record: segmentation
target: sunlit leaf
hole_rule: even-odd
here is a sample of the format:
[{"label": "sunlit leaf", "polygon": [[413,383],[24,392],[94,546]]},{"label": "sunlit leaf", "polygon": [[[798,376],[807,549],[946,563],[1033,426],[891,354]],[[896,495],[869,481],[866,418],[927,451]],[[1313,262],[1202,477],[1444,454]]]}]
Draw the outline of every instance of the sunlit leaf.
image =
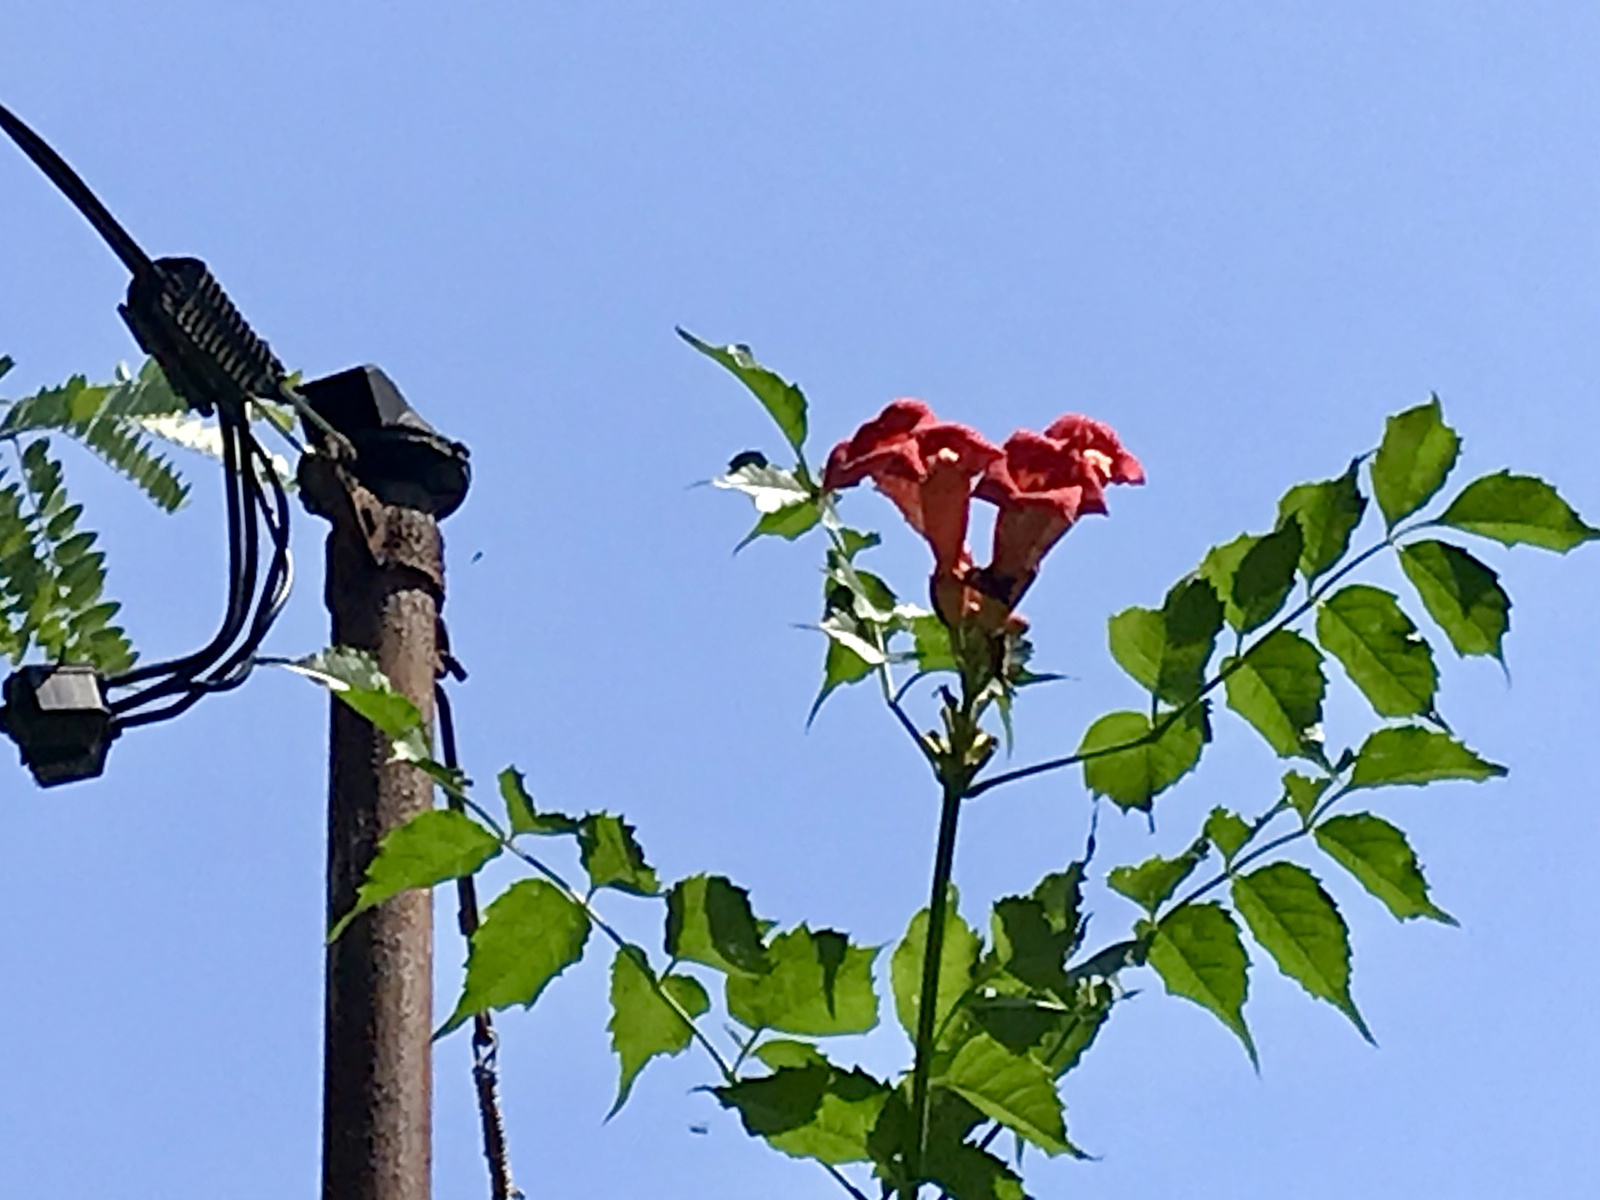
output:
[{"label": "sunlit leaf", "polygon": [[1421,785],[1442,780],[1467,780],[1477,782],[1507,774],[1507,768],[1486,761],[1447,734],[1413,726],[1380,729],[1369,736],[1357,754],[1351,777],[1351,788],[1399,785]]},{"label": "sunlit leaf", "polygon": [[1367,585],[1350,585],[1338,591],[1319,607],[1316,624],[1317,640],[1337,659],[1380,716],[1404,716],[1429,713],[1433,709],[1438,677],[1430,646],[1400,608],[1395,597],[1387,591]]},{"label": "sunlit leaf", "polygon": [[542,813],[537,810],[533,799],[526,787],[522,772],[507,766],[498,776],[499,789],[507,811],[508,823],[513,834],[531,834],[544,836],[577,834],[580,824],[577,819],[560,813]]},{"label": "sunlit leaf", "polygon": [[1146,962],[1157,971],[1170,994],[1190,999],[1212,1013],[1239,1038],[1252,1062],[1259,1066],[1257,1052],[1242,1013],[1247,996],[1249,961],[1233,918],[1220,904],[1190,903],[1173,910],[1156,925],[1144,920],[1138,929],[1150,938]]},{"label": "sunlit leaf", "polygon": [[1583,543],[1600,538],[1600,531],[1584,522],[1548,483],[1536,477],[1514,475],[1504,471],[1471,482],[1440,517],[1440,523],[1510,545],[1525,544],[1564,553]]},{"label": "sunlit leaf", "polygon": [[[970,986],[973,970],[983,949],[977,933],[959,916],[956,893],[952,887],[945,914],[945,926],[935,1004],[935,1029],[939,1026]],[[914,1041],[917,1035],[925,952],[929,923],[929,911],[925,908],[914,916],[904,936],[891,957],[890,972],[897,1016],[908,1036]]]},{"label": "sunlit leaf", "polygon": [[[619,1091],[608,1118],[624,1106],[637,1075],[653,1057],[679,1054],[691,1043],[692,1027],[683,1017],[698,1018],[709,1009],[709,999],[703,987],[691,977],[670,975],[659,980],[659,990],[643,949],[628,945],[617,952],[612,965],[610,992],[612,1015],[608,1024],[613,1048],[620,1062]],[[663,990],[677,1006],[662,997]]]},{"label": "sunlit leaf", "polygon": [[1443,629],[1458,655],[1490,655],[1503,661],[1502,643],[1509,626],[1510,597],[1499,584],[1496,573],[1467,552],[1439,540],[1410,543],[1400,548],[1400,563],[1433,620]]},{"label": "sunlit leaf", "polygon": [[675,883],[667,895],[665,951],[673,960],[698,962],[724,972],[761,973],[772,968],[763,941],[761,927],[751,909],[748,892],[721,876],[696,875]]},{"label": "sunlit leaf", "polygon": [[1135,712],[1115,712],[1100,718],[1086,732],[1076,752],[1082,756],[1095,755],[1084,762],[1085,785],[1095,794],[1107,797],[1123,809],[1149,810],[1154,797],[1172,786],[1196,765],[1209,734],[1202,711],[1195,710],[1171,723],[1157,738],[1151,739],[1152,725],[1147,715]]},{"label": "sunlit leaf", "polygon": [[1422,507],[1441,487],[1457,459],[1461,440],[1443,420],[1440,400],[1435,396],[1427,403],[1388,418],[1383,439],[1372,465],[1372,478],[1375,497],[1389,527]]},{"label": "sunlit leaf", "polygon": [[1313,779],[1292,771],[1283,775],[1284,798],[1300,817],[1303,823],[1309,823],[1318,801],[1331,785],[1332,780],[1327,778]]},{"label": "sunlit leaf", "polygon": [[1109,873],[1108,883],[1112,890],[1135,901],[1152,915],[1161,906],[1193,871],[1208,853],[1209,845],[1206,838],[1201,837],[1181,854],[1173,858],[1154,856],[1136,866],[1118,866]]},{"label": "sunlit leaf", "polygon": [[786,439],[797,453],[801,452],[807,435],[807,403],[800,389],[756,362],[748,346],[740,344],[713,346],[680,328],[676,331],[690,345],[723,366],[743,382],[769,413]]},{"label": "sunlit leaf", "polygon": [[1333,817],[1317,826],[1314,835],[1319,846],[1353,875],[1400,920],[1422,916],[1453,925],[1458,923],[1431,901],[1420,865],[1404,834],[1392,824],[1371,813],[1358,813]]},{"label": "sunlit leaf", "polygon": [[815,1110],[804,1124],[765,1135],[768,1145],[792,1157],[812,1159],[835,1165],[869,1160],[870,1156],[867,1142],[891,1093],[888,1086],[859,1069],[847,1071],[834,1068],[830,1073]]},{"label": "sunlit leaf", "polygon": [[1112,618],[1109,624],[1110,649],[1115,660],[1135,679],[1170,705],[1182,705],[1199,694],[1205,669],[1222,623],[1223,608],[1210,581],[1197,576],[1180,581],[1168,594],[1161,610],[1131,608]]},{"label": "sunlit leaf", "polygon": [[965,1041],[936,1083],[956,1093],[984,1114],[1052,1155],[1069,1152],[1072,1148],[1066,1138],[1062,1106],[1052,1074],[1032,1058],[1012,1053],[996,1040],[981,1033]]},{"label": "sunlit leaf", "polygon": [[411,760],[428,757],[430,737],[416,705],[396,689],[369,652],[349,647],[337,646],[282,665],[322,684],[341,701],[360,715],[391,740],[397,755]]},{"label": "sunlit leaf", "polygon": [[1239,850],[1250,840],[1252,833],[1251,826],[1236,814],[1218,805],[1212,809],[1203,827],[1204,836],[1222,852],[1225,861],[1230,863]]},{"label": "sunlit leaf", "polygon": [[1298,485],[1285,494],[1279,505],[1280,523],[1292,515],[1297,519],[1304,534],[1299,566],[1307,581],[1313,581],[1337,562],[1347,552],[1352,534],[1364,515],[1366,500],[1360,491],[1358,473],[1359,460],[1353,460],[1345,474],[1335,479]]},{"label": "sunlit leaf", "polygon": [[600,813],[587,815],[579,822],[578,839],[583,868],[589,876],[591,888],[609,887],[640,896],[655,895],[659,889],[656,873],[645,861],[643,852],[634,835],[634,828],[617,815]]},{"label": "sunlit leaf", "polygon": [[455,1009],[436,1036],[443,1036],[477,1013],[516,1005],[531,1006],[551,980],[580,959],[591,928],[586,912],[554,886],[541,879],[525,879],[511,885],[488,908],[477,931],[471,936],[465,981]]},{"label": "sunlit leaf", "polygon": [[772,969],[761,975],[729,974],[726,992],[729,1015],[750,1028],[817,1036],[862,1033],[877,1025],[877,998],[872,986],[872,965],[878,950],[848,945],[841,961],[829,953],[831,940],[802,926],[774,938],[766,952]]},{"label": "sunlit leaf", "polygon": [[481,866],[499,853],[501,846],[498,837],[468,817],[452,810],[425,810],[389,832],[381,840],[358,891],[355,906],[334,925],[327,936],[330,942],[336,940],[355,917],[401,892],[476,873]]},{"label": "sunlit leaf", "polygon": [[1350,958],[1348,928],[1333,901],[1310,872],[1295,863],[1278,862],[1232,881],[1233,900],[1258,943],[1269,952],[1283,973],[1298,982],[1307,992],[1334,1005],[1352,1021],[1362,1036],[1370,1042],[1374,1040],[1354,1003],[1349,990]]},{"label": "sunlit leaf", "polygon": [[1277,629],[1250,648],[1243,660],[1225,659],[1224,670],[1231,669],[1224,682],[1228,706],[1245,718],[1280,756],[1318,756],[1322,752],[1319,731],[1326,685],[1319,652],[1311,643],[1290,629]]}]

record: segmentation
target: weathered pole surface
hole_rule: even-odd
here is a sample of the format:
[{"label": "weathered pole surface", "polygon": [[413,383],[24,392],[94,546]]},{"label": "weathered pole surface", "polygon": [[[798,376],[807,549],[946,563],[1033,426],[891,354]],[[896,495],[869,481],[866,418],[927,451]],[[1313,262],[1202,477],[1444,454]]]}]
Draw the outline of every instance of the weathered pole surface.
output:
[{"label": "weathered pole surface", "polygon": [[[326,953],[322,1196],[327,1200],[427,1200],[431,1193],[432,904],[428,891],[409,891],[358,917]],[[307,454],[299,475],[306,508],[332,522],[326,546],[325,600],[331,616],[333,644],[369,650],[394,685],[414,702],[431,726],[438,654],[437,619],[443,596],[442,544],[436,518],[415,508],[384,503],[328,457]],[[349,707],[332,700],[328,827],[327,913],[330,923],[348,912],[382,835],[433,804],[432,781],[412,765],[389,761],[388,741]]]}]

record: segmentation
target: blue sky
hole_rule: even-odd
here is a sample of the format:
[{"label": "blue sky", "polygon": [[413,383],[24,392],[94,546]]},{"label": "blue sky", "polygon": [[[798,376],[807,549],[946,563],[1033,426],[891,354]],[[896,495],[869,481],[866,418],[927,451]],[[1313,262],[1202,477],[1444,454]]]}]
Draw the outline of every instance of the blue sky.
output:
[{"label": "blue sky", "polygon": [[[286,362],[313,375],[376,361],[435,425],[473,447],[474,493],[448,525],[451,633],[472,678],[457,697],[466,765],[481,780],[514,761],[549,805],[625,811],[665,878],[718,870],[751,888],[759,912],[890,944],[925,897],[937,807],[912,752],[866,692],[839,694],[805,732],[817,671],[815,545],[761,544],[729,557],[750,516],[738,498],[691,487],[743,448],[779,449],[760,411],[671,331],[745,342],[809,392],[816,453],[902,394],[995,438],[1079,410],[1115,424],[1151,479],[1069,535],[1026,601],[1044,666],[1070,676],[1021,705],[1018,762],[1070,749],[1094,715],[1140,701],[1105,653],[1105,616],[1155,599],[1212,544],[1270,524],[1280,492],[1376,445],[1384,415],[1438,393],[1465,442],[1460,479],[1509,466],[1550,478],[1592,523],[1597,515],[1597,14],[1587,5],[746,5],[96,4],[9,6],[0,23],[0,96],[70,158],[151,254],[200,254]],[[1247,1011],[1264,1061],[1259,1079],[1224,1028],[1147,977],[1066,1087],[1070,1131],[1100,1162],[1031,1162],[1038,1194],[1125,1196],[1572,1196],[1600,1187],[1595,558],[1487,550],[1515,600],[1508,669],[1442,655],[1443,709],[1465,741],[1513,770],[1505,781],[1397,792],[1381,810],[1409,833],[1456,928],[1400,926],[1328,871],[1354,929],[1355,993],[1381,1050],[1261,962]],[[0,768],[0,1194],[278,1196],[314,1191],[318,1142],[325,705],[301,680],[265,671],[242,692],[119,742],[103,780],[42,794],[17,767]],[[703,1094],[708,1065],[689,1056],[649,1067],[623,1114],[602,1125],[614,1086],[599,958],[560,979],[535,1010],[502,1019],[505,1100],[517,1177],[530,1196],[815,1196],[822,1174],[753,1143]],[[19,360],[6,395],[137,356],[117,316],[123,270],[21,156],[0,150],[0,350]],[[189,510],[163,519],[86,459],[72,477],[109,549],[113,591],[147,654],[184,650],[208,636],[222,603],[220,496],[204,462]],[[956,870],[970,917],[1078,852],[1090,810],[1077,779],[1059,776],[997,794],[967,816]],[[1163,799],[1154,836],[1136,818],[1101,822],[1105,865],[1182,846],[1213,803],[1256,809],[1271,801],[1278,766],[1240,722],[1223,718],[1204,770]],[[483,1191],[463,1038],[437,1054],[436,1194]],[[300,654],[324,643],[319,527],[306,517],[295,532],[302,581],[269,649]],[[846,512],[888,534],[876,566],[907,594],[920,592],[925,549],[865,491]],[[892,1022],[850,1052],[882,1072],[905,1056]],[[1329,738],[1359,739],[1371,722],[1348,692],[1330,706]],[[439,924],[439,1004],[451,1000],[461,957],[448,918]],[[620,897],[611,907],[639,938],[654,937],[649,907]],[[1134,914],[1101,890],[1096,928],[1109,937]]]}]

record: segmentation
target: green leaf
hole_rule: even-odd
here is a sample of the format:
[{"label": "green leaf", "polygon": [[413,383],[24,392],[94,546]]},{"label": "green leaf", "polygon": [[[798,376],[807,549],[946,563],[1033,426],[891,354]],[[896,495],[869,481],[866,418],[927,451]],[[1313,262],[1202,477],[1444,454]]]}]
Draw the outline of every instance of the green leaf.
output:
[{"label": "green leaf", "polygon": [[1371,812],[1335,816],[1316,827],[1314,835],[1319,846],[1348,871],[1373,895],[1383,902],[1398,920],[1424,916],[1453,926],[1458,923],[1430,900],[1426,882],[1416,856],[1402,831]]},{"label": "green leaf", "polygon": [[911,627],[914,644],[913,652],[918,670],[925,672],[945,670],[957,670],[959,665],[952,646],[949,629],[936,614],[931,613],[912,618]]},{"label": "green leaf", "polygon": [[1331,785],[1332,780],[1327,778],[1312,779],[1292,771],[1283,775],[1284,798],[1300,817],[1303,824],[1308,824],[1318,801]]},{"label": "green leaf", "polygon": [[1087,730],[1076,752],[1081,756],[1097,754],[1084,762],[1085,785],[1096,795],[1108,797],[1121,808],[1148,811],[1154,797],[1172,786],[1196,765],[1208,735],[1203,713],[1197,709],[1171,723],[1156,740],[1146,740],[1154,727],[1145,714],[1126,711],[1104,715]]},{"label": "green leaf", "polygon": [[727,973],[764,973],[772,967],[763,943],[762,930],[751,909],[748,892],[723,877],[700,874],[677,882],[668,893],[665,941],[665,952],[674,960],[697,962]]},{"label": "green leaf", "polygon": [[841,639],[830,634],[825,658],[823,683],[808,713],[807,720],[808,727],[814,720],[824,702],[838,687],[857,683],[871,675],[877,667]]},{"label": "green leaf", "polygon": [[[644,950],[632,945],[621,948],[613,959],[610,990],[612,1016],[608,1024],[612,1045],[620,1061],[620,1077],[618,1093],[607,1120],[624,1106],[638,1073],[655,1056],[680,1054],[692,1040],[692,1027],[683,1017],[697,1018],[709,1010],[709,999],[703,987],[691,977],[669,975],[659,981],[659,991]],[[661,994],[662,990],[683,1010],[681,1014]]]},{"label": "green leaf", "polygon": [[[927,1142],[918,1183],[934,1183],[949,1200],[1027,1200],[1019,1177],[995,1156],[965,1141],[983,1115],[955,1093],[936,1088],[931,1092]],[[867,1142],[879,1177],[886,1192],[905,1194],[911,1191],[908,1162],[914,1140],[911,1120],[903,1088],[891,1094]]]},{"label": "green leaf", "polygon": [[1225,862],[1230,864],[1237,853],[1252,837],[1251,826],[1236,814],[1218,805],[1210,813],[1203,827],[1204,836],[1223,854]]},{"label": "green leaf", "polygon": [[506,767],[498,776],[499,790],[506,806],[508,822],[513,835],[530,834],[545,836],[577,834],[580,824],[577,819],[558,813],[541,813],[537,811],[533,799],[527,789],[522,773],[513,767]]},{"label": "green leaf", "polygon": [[1133,607],[1112,618],[1108,628],[1112,656],[1135,679],[1165,702],[1176,706],[1186,703],[1200,694],[1205,667],[1209,660],[1222,622],[1223,608],[1210,581],[1195,575],[1178,583],[1168,594],[1160,611]]},{"label": "green leaf", "polygon": [[889,1087],[860,1069],[845,1071],[834,1068],[831,1072],[816,1108],[808,1120],[799,1126],[766,1135],[766,1140],[774,1148],[793,1157],[811,1159],[834,1165],[869,1160],[868,1140],[890,1095]]},{"label": "green leaf", "polygon": [[1274,532],[1258,539],[1243,556],[1234,575],[1231,601],[1240,618],[1233,626],[1241,633],[1248,633],[1272,618],[1281,608],[1294,584],[1295,572],[1302,550],[1303,535],[1298,521],[1286,521]]},{"label": "green leaf", "polygon": [[1234,920],[1222,906],[1214,903],[1190,903],[1173,910],[1156,926],[1147,921],[1140,922],[1139,933],[1151,937],[1146,962],[1158,972],[1169,994],[1189,999],[1217,1016],[1240,1040],[1252,1062],[1259,1069],[1258,1055],[1242,1013],[1247,998],[1249,961]]},{"label": "green leaf", "polygon": [[634,827],[613,814],[599,813],[586,815],[579,824],[578,837],[582,866],[589,876],[591,889],[610,887],[638,896],[654,896],[660,889],[655,871],[645,861],[643,852],[634,835]]},{"label": "green leaf", "polygon": [[1511,545],[1525,544],[1564,553],[1583,543],[1600,537],[1600,531],[1586,524],[1549,484],[1536,477],[1514,475],[1504,471],[1472,481],[1444,512],[1439,523]]},{"label": "green leaf", "polygon": [[530,1008],[550,981],[581,958],[591,927],[586,911],[555,887],[542,879],[525,879],[512,884],[488,907],[480,927],[472,934],[463,990],[455,1008],[435,1037],[449,1033],[477,1013],[519,1004]]},{"label": "green leaf", "polygon": [[[939,1027],[970,986],[974,969],[982,951],[981,939],[957,912],[956,893],[952,887],[945,915],[945,927],[935,1005],[935,1028]],[[929,925],[929,911],[925,907],[914,916],[904,937],[891,958],[891,981],[897,1015],[902,1027],[914,1043],[917,1034],[925,950]]]},{"label": "green leaf", "polygon": [[692,347],[720,364],[741,380],[765,408],[795,451],[801,454],[807,434],[807,403],[800,389],[756,362],[747,345],[712,346],[680,328],[676,331]]},{"label": "green leaf", "polygon": [[1051,927],[1042,903],[1033,898],[1005,897],[995,903],[991,912],[991,931],[996,962],[1017,979],[1032,988],[1065,990],[1069,985],[1065,975],[1065,963],[1074,946],[1076,931]]},{"label": "green leaf", "polygon": [[775,938],[767,951],[772,970],[759,976],[729,974],[725,993],[730,1016],[750,1028],[817,1036],[826,1036],[865,1032],[877,1024],[877,1000],[870,977],[877,949],[848,945],[841,963],[831,952],[829,930],[815,935],[804,925]]},{"label": "green leaf", "polygon": [[748,496],[760,514],[771,515],[812,501],[812,494],[795,470],[774,466],[757,452],[751,451],[736,457],[725,474],[711,480],[712,485],[719,488],[738,491]]},{"label": "green leaf", "polygon": [[1438,677],[1431,648],[1399,606],[1393,594],[1369,585],[1352,585],[1341,589],[1319,607],[1315,633],[1324,649],[1338,658],[1349,676],[1380,715],[1392,717],[1431,713],[1433,709]]},{"label": "green leaf", "polygon": [[1303,535],[1299,567],[1309,584],[1340,560],[1347,551],[1352,534],[1362,519],[1367,502],[1360,490],[1358,478],[1359,460],[1353,460],[1345,474],[1335,479],[1298,485],[1285,494],[1279,504],[1280,525],[1291,516],[1298,519]]},{"label": "green leaf", "polygon": [[335,646],[322,652],[281,664],[289,669],[323,684],[341,701],[360,715],[391,740],[396,755],[409,761],[429,757],[429,735],[415,704],[396,689],[369,652],[349,647]]},{"label": "green leaf", "polygon": [[1066,871],[1050,873],[1044,876],[1031,892],[1031,897],[1041,904],[1045,917],[1052,929],[1074,933],[1076,937],[1080,931],[1081,890],[1085,864],[1081,862],[1073,862]]},{"label": "green leaf", "polygon": [[784,1067],[767,1076],[740,1080],[728,1085],[709,1089],[725,1107],[737,1110],[746,1131],[753,1136],[768,1138],[798,1129],[811,1121],[817,1112],[832,1073],[831,1068],[825,1062],[799,1067]]},{"label": "green leaf", "polygon": [[773,1070],[785,1067],[803,1067],[815,1064],[828,1065],[826,1058],[814,1044],[788,1039],[773,1039],[756,1048],[753,1054],[760,1061]]},{"label": "green leaf", "polygon": [[1200,863],[1209,851],[1208,840],[1202,836],[1180,855],[1169,859],[1157,855],[1136,866],[1118,866],[1109,873],[1108,883],[1112,890],[1135,901],[1153,915]]},{"label": "green leaf", "polygon": [[414,888],[426,888],[446,880],[471,875],[499,853],[501,846],[497,836],[463,814],[448,810],[423,811],[383,836],[358,891],[355,906],[330,929],[327,940],[331,943],[339,937],[354,918],[399,893]]},{"label": "green leaf", "polygon": [[1348,931],[1341,914],[1313,874],[1295,863],[1279,862],[1233,880],[1232,891],[1234,902],[1258,943],[1272,956],[1281,971],[1314,996],[1327,1001],[1347,1015],[1367,1042],[1374,1041],[1349,992],[1350,954]]},{"label": "green leaf", "polygon": [[1026,1056],[1014,1054],[990,1036],[980,1033],[965,1042],[936,1083],[960,1096],[984,1114],[1052,1155],[1069,1152],[1072,1148],[1066,1137],[1061,1100],[1056,1091],[1054,1078],[1041,1064]]},{"label": "green leaf", "polygon": [[1322,656],[1312,644],[1290,629],[1277,629],[1251,647],[1241,661],[1230,657],[1224,662],[1226,695],[1229,707],[1245,718],[1280,756],[1320,757],[1322,750],[1319,729],[1327,683],[1321,667]]},{"label": "green leaf", "polygon": [[773,511],[762,514],[753,528],[735,547],[735,553],[762,536],[777,536],[790,541],[794,541],[817,525],[821,516],[820,508],[814,500],[808,498]]},{"label": "green leaf", "polygon": [[1449,735],[1415,726],[1402,726],[1377,730],[1368,737],[1357,754],[1350,782],[1351,788],[1402,785],[1422,785],[1441,780],[1461,779],[1477,782],[1507,774],[1507,768],[1485,761]]},{"label": "green leaf", "polygon": [[1440,401],[1434,396],[1425,404],[1388,418],[1383,440],[1373,462],[1372,475],[1375,497],[1389,528],[1427,503],[1444,483],[1458,456],[1460,441],[1454,431],[1443,422]]},{"label": "green leaf", "polygon": [[1437,541],[1420,541],[1400,547],[1400,563],[1430,615],[1444,631],[1458,655],[1490,655],[1503,662],[1502,643],[1509,626],[1510,597],[1499,584],[1496,573],[1468,553],[1452,545]]}]

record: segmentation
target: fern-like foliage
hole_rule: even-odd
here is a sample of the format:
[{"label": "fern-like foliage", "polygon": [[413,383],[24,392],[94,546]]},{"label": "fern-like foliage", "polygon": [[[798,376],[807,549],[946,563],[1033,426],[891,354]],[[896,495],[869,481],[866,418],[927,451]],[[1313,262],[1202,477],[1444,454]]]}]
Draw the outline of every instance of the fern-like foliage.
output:
[{"label": "fern-like foliage", "polygon": [[97,534],[77,528],[82,506],[71,502],[65,490],[61,465],[51,454],[49,438],[39,437],[20,450],[17,477],[7,480],[8,471],[0,467],[0,651],[17,664],[36,646],[48,660],[90,663],[103,674],[114,674],[130,667],[137,656],[123,630],[111,622],[121,605],[102,599],[105,585],[105,555],[94,548]]},{"label": "fern-like foliage", "polygon": [[30,396],[6,403],[0,425],[0,438],[59,430],[74,438],[141,489],[159,508],[172,513],[186,501],[189,489],[170,462],[155,451],[147,421],[187,411],[184,401],[175,393],[154,361],[149,359],[136,377],[121,369],[111,384],[90,384],[83,375],[75,376],[59,387],[42,389]]}]

